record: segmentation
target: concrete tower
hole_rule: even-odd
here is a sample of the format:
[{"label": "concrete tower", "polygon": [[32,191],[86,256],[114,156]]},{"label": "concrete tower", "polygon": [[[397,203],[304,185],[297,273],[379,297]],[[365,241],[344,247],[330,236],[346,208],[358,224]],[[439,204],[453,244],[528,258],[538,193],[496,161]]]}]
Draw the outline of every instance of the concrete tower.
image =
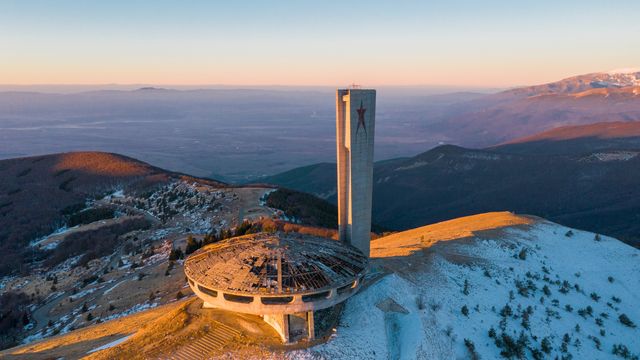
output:
[{"label": "concrete tower", "polygon": [[372,201],[373,161],[375,124],[375,114],[376,92],[370,89],[338,89],[336,95],[337,174],[339,234],[340,240],[354,246],[360,250],[368,257],[370,253],[370,240]]}]

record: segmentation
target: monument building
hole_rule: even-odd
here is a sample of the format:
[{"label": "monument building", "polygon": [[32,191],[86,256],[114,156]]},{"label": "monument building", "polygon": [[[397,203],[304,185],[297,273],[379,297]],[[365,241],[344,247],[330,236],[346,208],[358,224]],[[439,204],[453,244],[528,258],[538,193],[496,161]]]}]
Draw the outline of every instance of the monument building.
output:
[{"label": "monument building", "polygon": [[277,332],[284,343],[293,343],[303,340],[313,340],[317,335],[318,311],[331,308],[352,296],[360,289],[368,268],[370,249],[371,208],[375,107],[375,90],[346,89],[337,91],[336,124],[337,134],[339,229],[339,241],[307,235],[279,232],[252,234],[224,240],[201,248],[186,259],[184,269],[190,287],[203,302],[203,307],[259,316]]}]

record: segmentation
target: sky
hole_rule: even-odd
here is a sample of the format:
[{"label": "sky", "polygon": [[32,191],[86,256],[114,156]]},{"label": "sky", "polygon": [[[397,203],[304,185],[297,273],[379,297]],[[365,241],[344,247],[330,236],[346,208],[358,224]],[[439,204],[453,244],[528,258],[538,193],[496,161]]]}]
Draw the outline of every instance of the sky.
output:
[{"label": "sky", "polygon": [[213,0],[54,0],[0,0],[0,84],[110,84],[257,85],[336,86],[356,83],[364,85],[503,87],[543,83],[579,74],[640,66],[640,19],[640,1],[542,0],[449,0],[445,1],[363,0],[289,0],[264,0],[221,1]]}]

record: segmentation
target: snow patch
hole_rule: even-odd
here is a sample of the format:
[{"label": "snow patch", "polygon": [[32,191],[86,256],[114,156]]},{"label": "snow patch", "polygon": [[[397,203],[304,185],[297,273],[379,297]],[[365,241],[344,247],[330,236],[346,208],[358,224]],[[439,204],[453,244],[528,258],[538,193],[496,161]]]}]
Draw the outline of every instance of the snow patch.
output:
[{"label": "snow patch", "polygon": [[134,306],[122,312],[110,315],[102,319],[106,321],[126,316],[146,310],[157,307],[159,303],[144,303],[142,304],[137,304]]},{"label": "snow patch", "polygon": [[100,289],[105,286],[101,286],[103,287],[96,287],[84,290],[78,293],[69,296],[71,299],[75,301],[76,300],[92,293],[99,289]]},{"label": "snow patch", "polygon": [[119,282],[115,284],[115,285],[108,289],[104,291],[103,296],[108,294],[114,289],[123,283],[129,281],[129,279],[125,279],[125,280]]},{"label": "snow patch", "polygon": [[468,152],[463,154],[464,159],[465,158],[479,160],[486,160],[491,161],[500,160],[502,157],[499,155],[495,154],[491,154],[475,152]]},{"label": "snow patch", "polygon": [[619,161],[628,161],[638,156],[639,152],[635,151],[617,151],[613,152],[606,152],[594,153],[581,160],[589,162],[598,161],[602,162]]},{"label": "snow patch", "polygon": [[260,199],[259,201],[259,205],[264,207],[267,206],[267,200],[270,194],[278,190],[274,188],[275,189],[270,189],[266,191]]},{"label": "snow patch", "polygon": [[[38,247],[52,237],[64,234],[69,231],[78,227],[77,226],[70,228],[65,225],[55,230],[51,233],[47,235],[30,242],[29,246],[34,247]],[[52,242],[42,247],[42,249],[49,250],[54,249],[59,244],[56,242]]]},{"label": "snow patch", "polygon": [[[425,166],[429,164],[429,162],[425,161],[417,161],[412,164],[406,166],[402,166],[395,169],[394,171],[402,171],[409,170]],[[442,154],[439,156],[443,156]]]},{"label": "snow patch", "polygon": [[134,334],[130,334],[132,335],[129,335],[111,342],[101,346],[93,349],[87,352],[87,354],[90,354],[99,351],[114,347],[128,340]]}]

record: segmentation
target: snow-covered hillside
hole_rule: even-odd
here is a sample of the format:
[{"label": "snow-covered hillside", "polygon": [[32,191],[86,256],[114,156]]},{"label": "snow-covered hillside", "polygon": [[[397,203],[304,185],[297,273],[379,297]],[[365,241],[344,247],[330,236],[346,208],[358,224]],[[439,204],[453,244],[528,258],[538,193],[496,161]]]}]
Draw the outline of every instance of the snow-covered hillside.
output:
[{"label": "snow-covered hillside", "polygon": [[325,344],[288,354],[289,358],[331,359],[342,358],[365,359],[455,359],[474,358],[491,359],[503,357],[586,359],[631,358],[640,354],[640,291],[640,251],[614,239],[568,228],[542,220],[536,220],[529,225],[505,228],[500,231],[487,231],[473,238],[467,237],[465,229],[450,229],[461,238],[437,243],[425,251],[419,251],[398,261],[398,257],[380,258],[373,263],[380,269],[387,268],[390,273],[348,301],[341,323],[332,339]]},{"label": "snow-covered hillside", "polygon": [[[220,341],[221,346],[201,358],[216,359],[495,359],[503,358],[550,359],[638,359],[640,351],[640,251],[615,239],[561,226],[542,219],[503,212],[475,215],[413,229],[373,240],[371,250],[371,270],[361,290],[344,304],[342,316],[328,340],[305,349],[280,345],[278,335],[259,318],[202,308],[202,302],[193,297],[1,352],[13,358],[75,358],[82,356],[98,359],[171,358],[197,339],[206,345],[211,324],[220,321],[239,331],[238,339]],[[115,293],[131,281],[116,287]]]},{"label": "snow-covered hillside", "polygon": [[640,86],[640,68],[629,68],[627,69],[619,69],[610,71],[604,74],[603,75],[605,83],[620,87],[631,86]]}]

